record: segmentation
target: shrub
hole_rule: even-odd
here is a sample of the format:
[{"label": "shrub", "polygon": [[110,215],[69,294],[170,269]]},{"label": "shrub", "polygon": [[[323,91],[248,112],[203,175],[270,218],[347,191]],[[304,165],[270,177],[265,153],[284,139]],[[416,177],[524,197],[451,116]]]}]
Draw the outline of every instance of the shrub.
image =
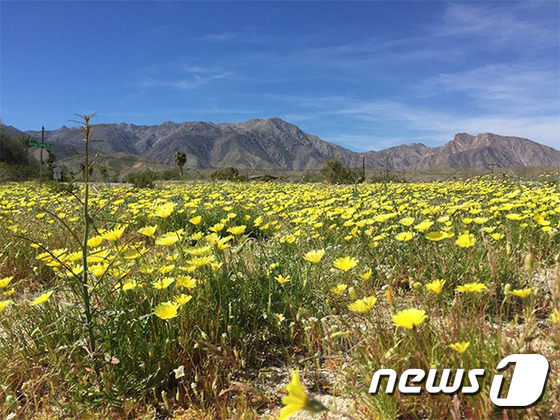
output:
[{"label": "shrub", "polygon": [[157,174],[149,169],[148,171],[138,172],[131,173],[126,176],[125,181],[132,184],[138,188],[153,188],[154,182],[157,178]]},{"label": "shrub", "polygon": [[228,167],[228,168],[216,170],[211,175],[211,179],[214,180],[221,180],[236,181],[240,179],[239,171],[235,168],[231,167]]},{"label": "shrub", "polygon": [[361,170],[356,168],[350,168],[344,167],[337,159],[332,159],[324,162],[320,172],[321,177],[328,182],[336,184],[349,184],[360,183],[364,181]]}]

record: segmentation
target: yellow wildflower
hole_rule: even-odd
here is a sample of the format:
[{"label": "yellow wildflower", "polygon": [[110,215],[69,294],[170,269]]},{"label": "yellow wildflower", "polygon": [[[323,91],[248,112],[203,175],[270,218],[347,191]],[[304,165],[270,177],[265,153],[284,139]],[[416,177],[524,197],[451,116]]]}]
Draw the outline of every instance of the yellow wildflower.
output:
[{"label": "yellow wildflower", "polygon": [[440,294],[444,285],[447,281],[438,279],[431,282],[425,285],[426,289],[436,294]]},{"label": "yellow wildflower", "polygon": [[362,313],[369,313],[377,301],[377,297],[373,295],[362,299],[359,299],[352,303],[348,305],[348,309],[353,312]]},{"label": "yellow wildflower", "polygon": [[192,298],[193,297],[192,295],[182,294],[177,296],[176,296],[174,300],[180,305],[182,306],[189,302]]},{"label": "yellow wildflower", "polygon": [[178,313],[179,304],[175,302],[169,302],[169,301],[161,304],[156,307],[154,311],[154,314],[161,319],[167,320],[176,317]]},{"label": "yellow wildflower", "polygon": [[312,413],[316,413],[327,410],[322,403],[314,399],[309,398],[302,385],[300,380],[298,371],[296,371],[291,373],[291,381],[286,388],[288,393],[289,394],[282,399],[282,403],[285,405],[280,412],[278,420],[286,420],[301,410],[306,410]]},{"label": "yellow wildflower", "polygon": [[334,294],[339,295],[343,295],[347,288],[348,287],[347,284],[341,283],[331,288],[330,291]]},{"label": "yellow wildflower", "polygon": [[320,263],[321,260],[325,253],[325,252],[324,248],[320,250],[316,250],[310,251],[305,254],[304,259],[309,262],[316,264]]},{"label": "yellow wildflower", "polygon": [[426,312],[423,310],[414,308],[410,309],[403,310],[392,316],[393,324],[397,327],[405,327],[403,328],[411,329],[423,323],[427,318]]},{"label": "yellow wildflower", "polygon": [[157,229],[157,225],[153,225],[155,226],[146,226],[139,229],[138,232],[143,235],[148,237],[152,237]]},{"label": "yellow wildflower", "polygon": [[410,241],[414,236],[414,233],[412,232],[401,232],[395,236],[395,239],[402,242]]},{"label": "yellow wildflower", "polygon": [[105,239],[111,242],[114,242],[118,240],[122,235],[126,227],[127,226],[121,226],[123,227],[113,229],[108,231],[107,231],[101,235],[103,239]]},{"label": "yellow wildflower", "polygon": [[333,266],[338,269],[345,272],[351,269],[357,265],[358,264],[358,260],[356,258],[352,257],[345,257],[341,258],[337,258],[333,263]]},{"label": "yellow wildflower", "polygon": [[525,299],[532,293],[532,289],[531,288],[528,288],[524,289],[515,289],[510,293],[512,294],[521,298],[521,299]]},{"label": "yellow wildflower", "polygon": [[474,293],[480,292],[484,290],[487,290],[487,286],[485,284],[481,283],[468,283],[461,286],[459,286],[455,289],[459,292]]},{"label": "yellow wildflower", "polygon": [[463,354],[467,349],[470,345],[470,342],[466,341],[468,342],[459,342],[451,344],[448,347],[456,351],[461,354]]},{"label": "yellow wildflower", "polygon": [[0,312],[4,311],[6,308],[8,306],[14,303],[13,302],[12,300],[2,300],[4,301],[0,301]]},{"label": "yellow wildflower", "polygon": [[290,281],[290,275],[285,276],[285,277],[281,275],[277,275],[275,278],[276,281],[282,285]]},{"label": "yellow wildflower", "polygon": [[0,279],[0,288],[7,288],[11,281],[12,281],[13,277],[14,276],[10,276],[8,277],[7,277]]},{"label": "yellow wildflower", "polygon": [[468,233],[470,232],[466,232],[462,234],[461,234],[455,242],[457,245],[463,248],[467,248],[472,246],[476,243],[476,239],[473,234]]},{"label": "yellow wildflower", "polygon": [[53,293],[53,291],[52,290],[42,294],[31,302],[30,304],[31,306],[35,306],[40,305],[46,302],[50,297]]},{"label": "yellow wildflower", "polygon": [[175,280],[174,278],[170,277],[166,277],[164,278],[156,281],[152,283],[152,286],[156,289],[167,289]]}]

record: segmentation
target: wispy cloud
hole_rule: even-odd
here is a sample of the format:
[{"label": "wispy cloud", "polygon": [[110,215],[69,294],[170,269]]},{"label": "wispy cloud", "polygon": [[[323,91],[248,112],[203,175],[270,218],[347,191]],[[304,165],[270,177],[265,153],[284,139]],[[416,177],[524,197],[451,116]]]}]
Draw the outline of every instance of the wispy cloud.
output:
[{"label": "wispy cloud", "polygon": [[[300,113],[284,115],[286,118],[295,117],[293,121],[298,121],[304,126],[314,121],[325,121],[336,119],[339,130],[328,130],[318,134],[327,140],[346,145],[356,150],[363,151],[413,142],[425,142],[431,145],[440,145],[452,139],[457,132],[467,132],[473,134],[492,132],[496,134],[524,137],[558,148],[560,144],[560,115],[556,113],[528,116],[513,115],[499,110],[492,113],[465,114],[457,111],[446,111],[432,107],[415,106],[396,101],[368,101],[346,100],[332,101],[328,108],[314,106],[319,100],[292,97],[288,99],[294,103],[305,104]],[[349,134],[348,127],[355,127],[359,122],[361,134]]]},{"label": "wispy cloud", "polygon": [[534,115],[545,112],[558,112],[560,96],[560,85],[558,69],[542,68],[534,65],[516,64],[492,64],[453,73],[443,73],[419,83],[415,91],[425,96],[432,96],[456,92],[462,93],[472,99],[472,105],[483,110],[507,109],[509,113]]},{"label": "wispy cloud", "polygon": [[188,90],[198,88],[211,82],[232,77],[232,73],[213,68],[209,68],[198,66],[182,65],[177,67],[180,71],[180,75],[174,78],[154,77],[148,77],[143,79],[140,84],[140,87],[145,88],[156,88],[161,87],[179,90]]},{"label": "wispy cloud", "polygon": [[[549,6],[544,2],[534,2],[525,2],[467,3],[448,3],[442,18],[441,23],[433,28],[433,36],[455,39],[466,38],[471,39],[470,48],[482,49],[495,48],[514,50],[521,52],[534,53],[534,51],[519,49],[520,44],[538,50],[558,45],[558,36],[557,17],[550,19],[544,19],[540,16],[540,24],[535,26],[535,20],[530,17],[542,8]],[[484,42],[472,42],[476,37]]]},{"label": "wispy cloud", "polygon": [[232,40],[240,35],[240,32],[222,32],[218,33],[208,34],[198,38],[198,40],[204,41],[217,42],[221,42],[228,41]]}]

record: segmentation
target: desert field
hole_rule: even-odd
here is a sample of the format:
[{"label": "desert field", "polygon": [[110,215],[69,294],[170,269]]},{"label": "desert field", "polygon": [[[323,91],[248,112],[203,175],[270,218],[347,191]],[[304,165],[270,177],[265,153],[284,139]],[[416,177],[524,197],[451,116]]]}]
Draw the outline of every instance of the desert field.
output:
[{"label": "desert field", "polygon": [[[529,182],[502,176],[420,183],[384,183],[344,186],[282,182],[182,182],[151,189],[97,186],[66,188],[28,183],[0,184],[0,415],[4,418],[129,418],[267,419],[314,415],[319,419],[470,418],[560,418],[560,273],[560,185],[556,173]],[[543,400],[529,409],[496,408],[489,398],[490,383],[498,362],[508,354],[539,353],[549,359],[550,372]],[[486,369],[478,394],[368,394],[373,372],[380,369]]]}]

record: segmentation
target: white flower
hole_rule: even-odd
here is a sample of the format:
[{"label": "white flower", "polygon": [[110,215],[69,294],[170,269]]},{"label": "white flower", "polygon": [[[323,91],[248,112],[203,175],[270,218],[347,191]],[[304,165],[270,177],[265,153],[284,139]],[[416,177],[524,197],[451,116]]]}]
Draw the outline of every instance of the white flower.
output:
[{"label": "white flower", "polygon": [[176,369],[173,370],[174,374],[175,374],[175,378],[178,379],[185,376],[184,368],[183,364]]}]

